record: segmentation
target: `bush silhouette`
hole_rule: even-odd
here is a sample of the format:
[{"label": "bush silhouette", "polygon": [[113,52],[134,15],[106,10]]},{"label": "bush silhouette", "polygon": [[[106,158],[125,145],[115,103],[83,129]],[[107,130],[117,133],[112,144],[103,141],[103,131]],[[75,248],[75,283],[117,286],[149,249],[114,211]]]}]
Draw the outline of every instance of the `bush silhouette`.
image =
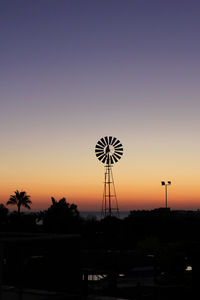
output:
[{"label": "bush silhouette", "polygon": [[67,203],[65,198],[63,198],[58,201],[57,202],[53,196],[51,199],[52,200],[52,204],[43,214],[43,224],[45,229],[52,232],[60,232],[75,233],[79,231],[80,220],[81,220],[79,212],[76,205],[74,204]]},{"label": "bush silhouette", "polygon": [[2,204],[0,204],[0,224],[6,224],[7,222],[8,216],[8,212],[9,212],[7,208]]}]

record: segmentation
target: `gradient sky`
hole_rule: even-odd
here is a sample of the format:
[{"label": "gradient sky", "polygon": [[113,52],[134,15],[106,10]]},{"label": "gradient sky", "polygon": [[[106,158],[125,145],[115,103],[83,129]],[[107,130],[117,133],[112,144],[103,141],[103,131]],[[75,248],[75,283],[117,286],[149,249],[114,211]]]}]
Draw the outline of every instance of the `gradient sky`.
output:
[{"label": "gradient sky", "polygon": [[100,209],[103,191],[104,165],[95,158],[94,147],[99,138],[109,135],[116,136],[124,145],[124,157],[114,166],[113,170],[120,209],[146,209],[164,206],[164,189],[160,184],[160,180],[172,180],[172,185],[169,189],[169,206],[174,209],[188,208],[193,209],[200,208],[200,4],[199,0],[33,0],[0,0],[0,130],[1,134],[0,163],[0,201],[6,203],[9,197],[16,189],[25,190],[31,195],[34,209],[41,209],[49,207],[51,195],[57,198],[66,197],[67,201],[76,203],[81,210]]}]

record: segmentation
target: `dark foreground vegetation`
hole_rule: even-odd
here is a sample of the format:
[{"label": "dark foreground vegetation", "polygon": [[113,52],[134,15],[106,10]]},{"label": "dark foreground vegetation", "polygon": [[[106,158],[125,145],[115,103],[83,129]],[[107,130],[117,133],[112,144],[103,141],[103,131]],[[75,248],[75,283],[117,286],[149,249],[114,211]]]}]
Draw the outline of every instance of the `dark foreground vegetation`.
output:
[{"label": "dark foreground vegetation", "polygon": [[[47,210],[36,213],[22,213],[17,202],[11,203],[17,207],[17,212],[11,212],[1,203],[0,208],[0,251],[1,265],[0,274],[1,292],[4,296],[6,287],[12,287],[14,292],[23,294],[23,299],[27,299],[24,291],[28,289],[35,290],[44,290],[54,294],[36,296],[37,299],[66,299],[97,299],[100,295],[118,297],[126,299],[196,299],[196,295],[199,295],[200,273],[200,211],[170,211],[170,209],[157,209],[150,211],[130,211],[128,217],[121,219],[112,216],[98,220],[94,217],[89,216],[85,218],[81,217],[76,205],[67,203],[65,198],[58,200],[52,198],[52,204]],[[28,203],[29,209],[31,204],[29,196]]]}]

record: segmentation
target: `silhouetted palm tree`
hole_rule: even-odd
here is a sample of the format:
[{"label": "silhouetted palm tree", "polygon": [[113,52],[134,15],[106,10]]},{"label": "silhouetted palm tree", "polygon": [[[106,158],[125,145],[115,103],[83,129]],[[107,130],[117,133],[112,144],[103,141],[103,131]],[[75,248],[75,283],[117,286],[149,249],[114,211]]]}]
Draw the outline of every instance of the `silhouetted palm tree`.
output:
[{"label": "silhouetted palm tree", "polygon": [[29,209],[31,208],[29,204],[33,204],[32,203],[30,199],[30,195],[26,195],[28,194],[24,191],[18,192],[20,191],[16,190],[14,195],[10,195],[10,199],[7,201],[7,205],[16,205],[17,207],[18,214],[20,214],[20,212],[21,206],[25,206],[24,207]]}]

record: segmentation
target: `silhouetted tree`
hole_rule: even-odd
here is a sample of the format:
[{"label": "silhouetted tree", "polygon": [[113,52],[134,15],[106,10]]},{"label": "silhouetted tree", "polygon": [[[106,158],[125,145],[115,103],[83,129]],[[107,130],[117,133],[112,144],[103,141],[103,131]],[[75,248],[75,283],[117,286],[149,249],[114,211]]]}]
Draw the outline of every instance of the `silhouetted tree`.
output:
[{"label": "silhouetted tree", "polygon": [[3,205],[5,204],[0,204],[0,222],[1,224],[6,222],[8,213],[8,209]]},{"label": "silhouetted tree", "polygon": [[17,190],[14,193],[14,195],[10,195],[10,199],[7,201],[7,205],[15,205],[17,206],[17,210],[18,214],[20,214],[21,206],[25,206],[23,207],[30,209],[30,204],[32,204],[32,203],[30,199],[30,195],[26,195],[28,194],[24,191],[21,191],[21,192]]},{"label": "silhouetted tree", "polygon": [[59,201],[56,201],[54,197],[51,198],[52,201],[52,205],[48,208],[48,210],[44,212],[43,217],[43,223],[46,228],[51,231],[62,232],[77,232],[81,220],[79,212],[77,208],[77,205],[73,204],[67,203],[65,198],[60,199]]}]

